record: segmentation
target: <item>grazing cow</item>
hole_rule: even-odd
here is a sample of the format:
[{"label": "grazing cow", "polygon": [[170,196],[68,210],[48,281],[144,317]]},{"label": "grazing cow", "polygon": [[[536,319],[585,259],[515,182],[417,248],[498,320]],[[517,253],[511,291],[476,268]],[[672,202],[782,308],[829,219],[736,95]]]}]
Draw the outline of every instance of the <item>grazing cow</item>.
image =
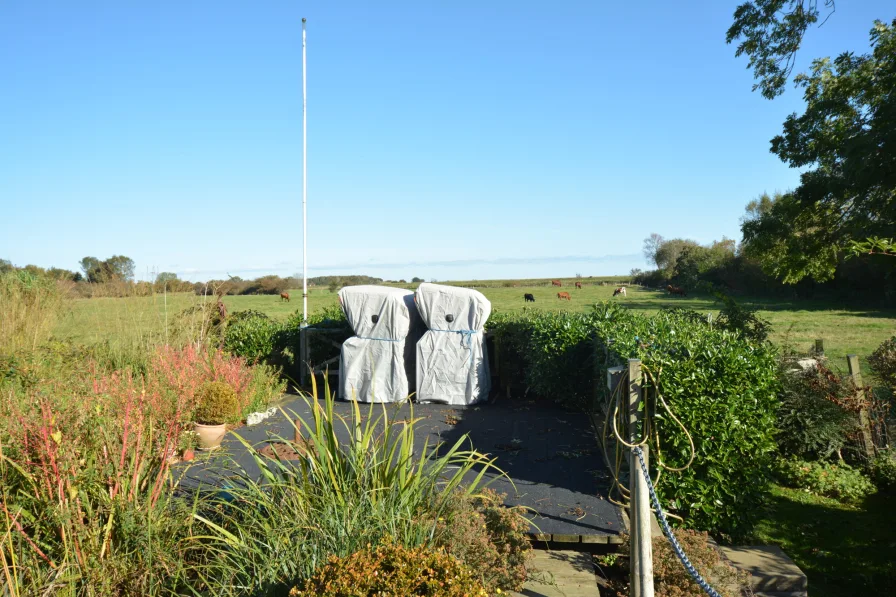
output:
[{"label": "grazing cow", "polygon": [[552,280],[552,283],[551,281],[552,286],[561,287],[562,287],[562,282],[558,280]]},{"label": "grazing cow", "polygon": [[575,288],[578,289],[582,289],[582,283],[577,281],[576,283],[575,281]]},{"label": "grazing cow", "polygon": [[535,299],[532,293],[527,293],[525,294],[524,295],[524,301],[527,302],[535,302]]},{"label": "grazing cow", "polygon": [[675,286],[668,285],[666,289],[670,294],[674,295],[687,296],[686,292],[683,288]]},{"label": "grazing cow", "polygon": [[564,299],[570,302],[571,298],[571,297],[569,293],[567,292],[558,292],[557,295],[558,299]]},{"label": "grazing cow", "polygon": [[285,299],[288,303],[290,301],[290,297],[289,293],[285,292],[280,294],[281,302]]},{"label": "grazing cow", "polygon": [[614,290],[613,296],[615,296],[622,294],[620,295],[627,296],[625,287],[619,287]]}]

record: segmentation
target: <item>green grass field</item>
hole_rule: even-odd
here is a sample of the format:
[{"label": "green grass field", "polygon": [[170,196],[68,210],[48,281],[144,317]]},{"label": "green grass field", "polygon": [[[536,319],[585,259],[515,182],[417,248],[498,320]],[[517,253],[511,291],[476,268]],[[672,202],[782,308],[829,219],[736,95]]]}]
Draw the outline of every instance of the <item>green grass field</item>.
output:
[{"label": "green grass field", "polygon": [[877,494],[868,497],[858,506],[845,505],[835,500],[775,485],[772,491],[765,515],[755,532],[755,541],[760,544],[778,544],[807,575],[810,593],[814,597],[843,597],[892,594],[896,577],[893,566],[896,552],[893,530],[896,526],[896,511],[887,495]]},{"label": "green grass field", "polygon": [[[827,355],[838,368],[845,367],[845,355],[855,353],[864,359],[884,340],[896,334],[896,309],[880,310],[853,308],[831,302],[804,300],[752,300],[740,299],[744,305],[760,309],[761,316],[769,320],[773,327],[772,340],[780,346],[788,345],[800,352],[809,352],[816,338],[824,338]],[[705,313],[718,311],[719,303],[709,296],[672,297],[663,292],[629,286],[627,297],[612,297],[613,285],[601,285],[593,280],[584,279],[582,290],[574,289],[573,280],[563,279],[563,289],[552,288],[549,281],[489,282],[459,282],[454,284],[477,286],[492,303],[494,310],[507,311],[524,309],[584,311],[596,302],[608,300],[618,301],[630,308],[650,313],[667,306],[681,306]],[[157,337],[164,334],[166,317],[170,318],[203,299],[191,294],[146,297],[77,299],[72,301],[70,310],[57,327],[55,337],[86,343],[108,340],[114,343],[122,338]],[[289,304],[271,295],[229,296],[223,298],[229,312],[250,309],[261,311],[277,319],[283,319],[301,308],[301,290],[293,290]],[[311,288],[309,298],[309,313],[337,303],[336,295],[325,288]],[[568,291],[572,298],[570,302],[557,300],[557,290]],[[524,292],[533,294],[537,302],[526,304],[523,299]]]}]

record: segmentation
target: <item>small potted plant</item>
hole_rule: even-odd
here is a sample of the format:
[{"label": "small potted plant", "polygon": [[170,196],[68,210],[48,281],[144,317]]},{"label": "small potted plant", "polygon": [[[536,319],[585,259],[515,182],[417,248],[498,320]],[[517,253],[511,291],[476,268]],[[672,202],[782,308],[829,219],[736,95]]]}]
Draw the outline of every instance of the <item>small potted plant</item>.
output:
[{"label": "small potted plant", "polygon": [[235,420],[239,415],[239,403],[234,389],[228,384],[221,382],[208,382],[201,387],[197,394],[197,405],[194,416],[196,433],[200,450],[212,450],[219,447],[226,432],[226,423]]}]

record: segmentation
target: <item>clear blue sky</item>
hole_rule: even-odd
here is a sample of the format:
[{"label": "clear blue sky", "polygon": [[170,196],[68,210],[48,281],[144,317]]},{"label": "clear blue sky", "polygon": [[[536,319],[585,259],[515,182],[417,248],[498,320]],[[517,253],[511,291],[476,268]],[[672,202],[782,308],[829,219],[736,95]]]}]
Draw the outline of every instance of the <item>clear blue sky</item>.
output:
[{"label": "clear blue sky", "polygon": [[[739,219],[747,202],[762,192],[792,188],[799,178],[768,151],[786,115],[803,105],[796,90],[772,102],[751,91],[751,73],[723,40],[737,2],[387,2],[262,2],[214,1],[92,2],[3,0],[0,9],[0,256],[16,263],[76,269],[80,257],[123,254],[135,259],[139,278],[152,271],[173,271],[190,280],[301,271],[301,16],[308,17],[309,275],[364,273],[389,278],[468,279],[618,274],[643,266],[642,240],[652,232],[706,242],[726,236],[739,239]],[[824,27],[810,32],[798,63],[847,50],[866,51],[872,20],[896,17],[892,0],[844,0]]]}]

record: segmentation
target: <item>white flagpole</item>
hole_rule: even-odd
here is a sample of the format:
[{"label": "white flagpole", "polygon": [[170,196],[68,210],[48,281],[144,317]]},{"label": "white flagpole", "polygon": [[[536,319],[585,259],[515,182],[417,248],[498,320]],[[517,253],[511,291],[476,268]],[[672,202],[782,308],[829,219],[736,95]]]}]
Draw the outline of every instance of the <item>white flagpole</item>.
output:
[{"label": "white flagpole", "polygon": [[307,200],[307,139],[306,88],[306,18],[302,17],[302,44],[303,54],[302,58],[303,92],[303,196],[302,200],[303,218],[303,324],[307,325],[307,300],[308,296],[307,289],[307,210],[306,206]]}]

